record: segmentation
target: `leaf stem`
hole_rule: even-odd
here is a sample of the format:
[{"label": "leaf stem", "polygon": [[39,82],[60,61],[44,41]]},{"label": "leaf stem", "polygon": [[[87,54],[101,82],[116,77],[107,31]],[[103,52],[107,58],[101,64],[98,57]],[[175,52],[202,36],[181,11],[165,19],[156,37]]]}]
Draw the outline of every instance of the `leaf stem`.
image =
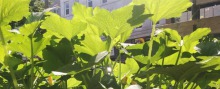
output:
[{"label": "leaf stem", "polygon": [[17,81],[13,68],[9,67],[11,78],[12,76],[12,79],[15,89],[19,89]]},{"label": "leaf stem", "polygon": [[180,46],[180,48],[177,58],[175,65],[179,65],[178,64],[181,54],[182,50],[182,46]]},{"label": "leaf stem", "polygon": [[118,79],[119,77],[119,82],[121,89],[122,89],[121,76],[121,55],[119,55],[119,72]]},{"label": "leaf stem", "polygon": [[148,56],[148,60],[150,61],[152,53],[153,43],[153,38],[155,33],[156,27],[155,23],[154,25],[153,23],[152,30],[152,31],[150,39],[149,47]]},{"label": "leaf stem", "polygon": [[30,58],[31,64],[31,82],[30,89],[33,89],[33,85],[34,77],[34,57],[33,53],[34,55],[33,50],[33,38],[29,39],[31,40],[31,60]]},{"label": "leaf stem", "polygon": [[[156,26],[154,23],[152,26],[152,30],[149,44],[148,57],[148,61],[147,68],[149,68],[151,63],[150,62],[151,57],[152,53],[153,45],[153,38],[155,33],[156,27]],[[147,74],[147,89],[150,89],[150,76],[151,75]]]},{"label": "leaf stem", "polygon": [[[15,74],[14,74],[14,71],[13,68],[12,68],[9,66],[10,74],[12,78],[12,81],[13,81],[14,87],[15,89],[19,89],[17,81]],[[5,42],[5,39],[3,34],[3,32],[0,26],[0,38],[2,42],[2,46],[3,46],[4,50],[6,56],[8,56],[8,53],[7,52],[8,52],[6,47],[6,42]],[[7,60],[6,58],[5,60]],[[4,57],[7,58],[7,57]],[[0,25],[1,26],[1,25]]]}]

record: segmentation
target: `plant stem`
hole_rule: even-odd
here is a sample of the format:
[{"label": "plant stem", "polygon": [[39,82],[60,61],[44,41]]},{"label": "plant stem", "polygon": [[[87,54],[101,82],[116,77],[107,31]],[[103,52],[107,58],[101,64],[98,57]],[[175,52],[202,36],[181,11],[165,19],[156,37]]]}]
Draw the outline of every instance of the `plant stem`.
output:
[{"label": "plant stem", "polygon": [[11,78],[12,76],[12,79],[15,89],[19,89],[17,81],[13,68],[9,67]]},{"label": "plant stem", "polygon": [[150,77],[148,73],[147,75],[147,88],[145,89],[150,89]]},{"label": "plant stem", "polygon": [[177,59],[175,65],[178,65],[179,59],[180,59],[182,50],[182,46],[180,46],[180,48]]},{"label": "plant stem", "polygon": [[[156,27],[156,26],[154,23],[152,26],[152,31],[149,44],[148,57],[148,61],[147,68],[149,68],[151,63],[150,62],[151,57],[152,53],[153,43],[153,38],[155,33]],[[149,80],[150,76],[150,75],[147,74],[147,89],[150,89],[150,78]]]},{"label": "plant stem", "polygon": [[[14,74],[14,71],[13,68],[12,68],[9,66],[10,74],[12,78],[12,81],[13,81],[14,87],[15,89],[19,89],[17,81],[15,74]],[[8,56],[8,53],[7,53],[8,52],[6,46],[5,38],[4,37],[1,27],[0,27],[0,38],[2,42],[2,45],[4,49],[4,52],[5,52],[5,56]],[[8,59],[5,59],[5,60],[8,60]],[[4,57],[7,58],[7,57]],[[1,25],[0,25],[1,26]]]},{"label": "plant stem", "polygon": [[121,55],[119,55],[119,75],[118,75],[120,87],[122,89],[121,76]]},{"label": "plant stem", "polygon": [[156,27],[155,23],[154,25],[153,23],[152,29],[152,33],[151,34],[149,46],[148,55],[148,60],[152,59],[151,58],[153,45],[153,38],[155,33]]},{"label": "plant stem", "polygon": [[34,57],[33,53],[34,55],[33,50],[33,38],[31,38],[31,60],[30,58],[31,64],[31,83],[30,81],[31,84],[30,89],[33,89],[33,85],[34,77]]}]

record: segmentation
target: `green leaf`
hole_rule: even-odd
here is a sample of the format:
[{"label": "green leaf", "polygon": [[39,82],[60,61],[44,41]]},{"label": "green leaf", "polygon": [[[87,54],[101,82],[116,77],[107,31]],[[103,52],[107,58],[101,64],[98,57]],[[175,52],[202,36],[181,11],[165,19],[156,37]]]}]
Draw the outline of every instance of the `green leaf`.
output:
[{"label": "green leaf", "polygon": [[[45,72],[50,73],[51,71],[55,71],[60,68],[70,63],[71,65],[73,62],[72,57],[73,59],[73,54],[70,42],[66,39],[62,39],[57,45],[53,46],[49,46],[45,49],[43,51],[43,59],[47,61],[43,64],[43,68],[45,69]],[[64,71],[60,71],[58,72],[62,72]]]},{"label": "green leaf", "polygon": [[41,28],[49,30],[57,33],[60,34],[65,37],[66,37],[70,42],[72,38],[82,31],[86,29],[87,25],[88,24],[75,20],[68,20],[64,18],[62,18],[58,15],[53,13],[48,13],[46,14],[51,16],[45,18],[47,19],[42,23]]},{"label": "green leaf", "polygon": [[[34,23],[27,24],[20,28],[20,34],[15,35],[12,39],[11,37],[11,43],[9,45],[9,49],[16,52],[20,52],[24,54],[26,56],[30,58],[31,56],[31,49],[33,49],[33,54],[34,56],[41,52],[45,47],[46,49],[46,45],[49,45],[50,39],[51,38],[46,38],[42,37],[42,35],[38,33],[37,34],[38,24],[39,26],[40,22],[32,22]],[[31,42],[33,43],[33,47],[31,47]],[[33,36],[31,35],[34,34]]]},{"label": "green leaf", "polygon": [[198,55],[204,56],[208,56],[219,55],[220,46],[219,42],[209,41],[204,41],[206,42],[201,42],[197,45],[198,49],[199,50],[197,50],[199,54]]},{"label": "green leaf", "polygon": [[101,59],[105,59],[103,58],[109,54],[109,52],[108,51],[105,51],[98,53],[95,59],[95,63],[101,62],[100,61]]},{"label": "green leaf", "polygon": [[200,28],[198,29],[189,35],[185,36],[183,39],[183,49],[181,50],[186,51],[187,51],[191,53],[195,53],[196,52],[195,48],[198,43],[199,45],[199,39],[200,39],[205,36],[209,34],[211,32],[210,28]]},{"label": "green leaf", "polygon": [[165,30],[164,28],[164,33],[165,31],[166,35],[168,35],[168,36],[171,40],[176,41],[176,43],[175,41],[176,46],[180,46],[181,44],[181,39],[182,41],[181,37],[177,31],[178,30],[174,30],[167,28]]},{"label": "green leaf", "polygon": [[0,0],[0,25],[7,25],[9,22],[14,21],[18,21],[22,19],[24,17],[29,15],[30,14],[29,11],[29,4],[30,0]]},{"label": "green leaf", "polygon": [[0,58],[0,63],[3,63],[4,62],[4,58],[6,54],[5,55],[5,51],[2,45],[0,45],[0,55],[1,53]]},{"label": "green leaf", "polygon": [[80,53],[84,53],[88,54],[92,56],[94,56],[99,53],[104,51],[107,50],[106,43],[107,42],[102,41],[100,36],[99,38],[99,36],[94,34],[89,31],[85,32],[85,38],[82,42],[81,40],[81,45],[74,45],[75,51],[79,52]]},{"label": "green leaf", "polygon": [[139,71],[139,66],[137,62],[132,58],[127,58],[125,62],[125,63],[129,68],[131,71],[131,73],[137,73],[138,69]]},{"label": "green leaf", "polygon": [[74,2],[73,8],[72,6],[74,16],[73,19],[77,19],[83,21],[83,22],[87,22],[87,18],[89,18],[93,16],[93,12],[92,14],[93,8],[91,7],[87,7],[81,4],[76,2],[75,4]]},{"label": "green leaf", "polygon": [[37,30],[41,22],[40,21],[36,21],[29,24],[26,24],[19,29],[20,33],[25,36],[28,37],[28,36],[32,36]]},{"label": "green leaf", "polygon": [[216,70],[220,70],[220,57],[218,56],[198,56],[200,57],[196,57],[203,60],[197,63],[201,64],[205,65],[202,67],[216,66],[214,69]]},{"label": "green leaf", "polygon": [[[95,8],[93,12],[94,15],[93,18],[88,19],[89,23],[94,25],[98,27],[98,29],[104,29],[104,31],[109,37],[110,35],[111,40],[113,40],[118,37],[120,37],[119,39],[120,42],[124,42],[130,35],[132,31],[135,27],[139,26],[143,23],[145,19],[149,17],[148,15],[143,15],[144,9],[144,7],[139,6],[135,7],[134,5],[128,5],[121,8],[114,10],[111,12],[105,9],[102,9],[98,7]],[[139,10],[136,10],[137,9]]]},{"label": "green leaf", "polygon": [[67,81],[67,88],[71,88],[76,87],[82,83],[82,81],[80,81],[74,78],[69,78]]},{"label": "green leaf", "polygon": [[154,15],[149,18],[153,21],[154,25],[155,24],[159,21],[163,19],[168,19],[174,17],[180,17],[182,13],[183,12],[187,10],[187,8],[188,8],[193,4],[189,1],[191,0],[133,0],[133,3],[132,4],[136,5],[140,5],[144,4],[145,8],[145,14],[150,14]]},{"label": "green leaf", "polygon": [[158,67],[151,69],[147,72],[144,73],[149,73],[151,74],[156,73],[161,74],[165,74],[171,77],[172,77],[177,81],[185,80],[188,79],[192,78],[195,74],[207,71],[208,70],[212,69],[216,67],[216,65],[206,66],[199,64],[194,63],[196,62],[187,62],[187,63],[180,65],[169,67],[164,68],[162,67]]},{"label": "green leaf", "polygon": [[[117,76],[118,77],[118,76],[121,76],[121,79],[118,80],[122,80],[124,77],[128,76],[129,74],[131,74],[131,70],[129,66],[127,66],[126,64],[123,64],[123,63],[116,63],[115,67],[114,66],[113,73],[114,73],[114,76]],[[119,69],[120,67],[119,66],[121,66],[121,69]],[[119,75],[119,71],[120,71],[120,75]],[[121,71],[120,70],[121,70]]]},{"label": "green leaf", "polygon": [[19,59],[15,57],[7,55],[8,56],[4,56],[6,57],[4,58],[8,60],[4,60],[4,63],[5,65],[13,68],[14,67],[23,62]]}]

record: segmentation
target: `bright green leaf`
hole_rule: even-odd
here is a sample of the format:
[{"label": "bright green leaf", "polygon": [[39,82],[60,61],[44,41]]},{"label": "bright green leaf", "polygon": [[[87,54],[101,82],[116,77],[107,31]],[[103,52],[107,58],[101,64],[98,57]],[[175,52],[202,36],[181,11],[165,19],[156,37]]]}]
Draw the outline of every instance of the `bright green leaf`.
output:
[{"label": "bright green leaf", "polygon": [[[118,9],[114,10],[111,12],[105,9],[102,9],[98,7],[95,8],[93,12],[94,16],[88,20],[89,23],[94,25],[98,27],[98,29],[100,29],[104,30],[105,33],[110,36],[112,40],[113,40],[118,37],[120,37],[119,39],[120,42],[124,42],[129,37],[131,33],[134,28],[141,25],[149,16],[147,15],[143,15],[144,9],[144,7],[131,5],[129,5]],[[139,10],[136,10],[137,9]]]},{"label": "bright green leaf", "polygon": [[195,53],[196,52],[195,48],[198,43],[199,45],[199,39],[200,39],[205,36],[207,35],[211,32],[210,28],[200,28],[198,29],[189,35],[188,35],[183,38],[183,51],[187,51],[191,53]]},{"label": "bright green leaf", "polygon": [[57,33],[62,35],[68,39],[70,41],[72,38],[73,37],[75,36],[82,31],[86,29],[87,25],[86,23],[80,22],[76,20],[70,21],[72,20],[68,20],[64,18],[62,18],[58,15],[53,13],[47,13],[47,15],[51,15],[50,16],[46,18],[46,20],[42,23],[41,28],[49,30]]},{"label": "bright green leaf", "polygon": [[40,21],[36,21],[29,24],[26,24],[19,29],[20,33],[25,36],[33,36],[31,35],[35,33],[33,32],[36,32],[40,24]]},{"label": "bright green leaf", "polygon": [[67,88],[71,88],[79,86],[82,82],[83,81],[80,81],[74,78],[69,78],[67,81]]},{"label": "bright green leaf", "polygon": [[[24,54],[26,56],[30,58],[31,56],[31,49],[33,49],[33,54],[34,56],[41,52],[45,47],[46,49],[46,45],[49,45],[50,41],[50,38],[44,38],[43,36],[42,38],[40,34],[36,32],[38,28],[38,25],[41,23],[39,22],[32,22],[34,23],[27,24],[20,28],[20,34],[15,35],[12,39],[11,37],[11,43],[9,45],[9,49],[16,52],[20,52]],[[31,47],[31,46],[31,41],[33,45],[33,47]],[[32,38],[32,33],[33,35],[35,32],[35,34]],[[39,37],[34,37],[37,35]]]},{"label": "bright green leaf", "polygon": [[126,65],[130,68],[131,72],[131,73],[135,73],[139,70],[139,66],[137,62],[132,58],[127,58],[125,62]]},{"label": "bright green leaf", "polygon": [[133,0],[133,3],[132,4],[136,5],[140,5],[144,4],[145,8],[145,14],[150,14],[154,15],[149,18],[153,21],[154,25],[155,24],[159,21],[163,19],[168,19],[174,17],[180,17],[182,13],[183,12],[187,10],[192,4],[190,1],[191,0]]},{"label": "bright green leaf", "polygon": [[7,25],[9,22],[14,21],[18,21],[22,19],[24,17],[29,15],[30,14],[29,11],[29,4],[30,0],[0,0],[0,24],[3,25]]},{"label": "bright green leaf", "polygon": [[75,51],[82,53],[84,53],[88,54],[92,56],[94,56],[99,53],[104,51],[107,50],[106,46],[106,42],[105,42],[100,39],[102,38],[97,35],[93,34],[89,31],[88,30],[85,34],[85,38],[82,42],[81,40],[81,45],[74,45]]},{"label": "bright green leaf", "polygon": [[0,58],[0,63],[3,63],[4,62],[5,52],[5,51],[2,45],[0,45],[0,55],[1,53]]},{"label": "bright green leaf", "polygon": [[72,19],[77,19],[83,21],[84,22],[88,22],[86,21],[87,19],[88,18],[89,18],[93,16],[92,12],[93,10],[93,8],[91,7],[87,7],[79,3],[74,3],[73,8],[72,6],[73,10],[74,18]]}]

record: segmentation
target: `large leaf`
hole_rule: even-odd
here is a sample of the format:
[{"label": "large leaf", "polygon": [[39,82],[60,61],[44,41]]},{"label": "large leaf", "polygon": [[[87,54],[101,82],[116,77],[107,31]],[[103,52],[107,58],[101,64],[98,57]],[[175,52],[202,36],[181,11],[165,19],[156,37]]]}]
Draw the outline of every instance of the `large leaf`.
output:
[{"label": "large leaf", "polygon": [[85,30],[86,26],[87,28],[87,24],[76,20],[68,20],[64,18],[62,18],[58,15],[53,13],[47,13],[47,15],[51,15],[50,16],[46,18],[46,20],[42,23],[41,28],[49,30],[57,33],[62,35],[68,39],[70,42],[72,38],[82,31]]},{"label": "large leaf", "polygon": [[30,37],[35,33],[36,33],[39,26],[41,22],[40,21],[36,21],[29,24],[26,24],[19,29],[20,33],[25,36],[27,37],[30,36]]},{"label": "large leaf", "polygon": [[181,50],[186,51],[187,51],[191,53],[195,53],[196,52],[195,48],[198,43],[199,45],[199,39],[200,39],[205,36],[209,34],[211,32],[210,28],[200,28],[198,29],[189,35],[185,36],[183,39],[183,49]]},{"label": "large leaf", "polygon": [[87,22],[87,18],[89,18],[93,16],[92,12],[93,10],[93,8],[91,7],[87,7],[79,3],[74,3],[73,8],[72,6],[73,10],[74,18],[72,19],[77,19],[83,21],[83,22]]},{"label": "large leaf", "polygon": [[75,20],[80,21],[86,23],[88,23],[87,25],[88,25],[86,29],[87,30],[92,30],[93,33],[100,36],[103,34],[104,29],[98,29],[97,26],[93,25],[94,24],[89,24],[89,22],[88,19],[92,18],[93,14],[93,8],[91,7],[87,7],[82,4],[75,2],[72,8],[73,10],[73,12],[74,16],[72,20]]},{"label": "large leaf", "polygon": [[169,76],[174,78],[175,80],[179,81],[188,79],[192,78],[195,74],[207,71],[208,70],[212,69],[216,67],[216,65],[206,66],[202,64],[197,64],[194,62],[190,62],[180,65],[169,67],[163,68],[165,67],[158,67],[151,69],[147,72],[143,72],[142,76],[143,75],[147,76],[145,75],[149,73],[151,74],[156,73],[161,74],[165,74]]},{"label": "large leaf", "polygon": [[[135,7],[134,5],[129,5],[118,9],[111,12],[105,9],[98,8],[98,7],[94,9],[93,13],[94,15],[92,19],[89,19],[89,22],[94,25],[98,27],[98,29],[104,29],[105,33],[110,36],[112,40],[113,40],[119,36],[121,36],[120,38],[121,40],[119,41],[123,42],[129,37],[133,29],[138,26],[148,17],[150,16],[146,15],[143,15],[144,9],[144,7],[143,6],[139,6]],[[136,10],[137,9],[139,10]]]},{"label": "large leaf", "polygon": [[29,14],[29,4],[30,0],[0,0],[0,24],[2,25],[6,25],[10,22],[13,21],[17,21],[21,20],[24,16],[28,16]]},{"label": "large leaf", "polygon": [[5,52],[5,51],[2,45],[0,45],[0,55],[1,53],[0,58],[0,63],[3,63],[4,62]]},{"label": "large leaf", "polygon": [[131,4],[139,5],[144,4],[145,8],[145,12],[146,14],[150,14],[154,15],[149,18],[153,21],[154,25],[155,24],[160,20],[164,19],[168,19],[174,17],[180,17],[182,13],[183,12],[187,10],[187,8],[188,8],[193,4],[189,1],[191,0],[133,0],[133,3]]},{"label": "large leaf", "polygon": [[[50,73],[51,71],[55,71],[60,68],[70,63],[72,64],[73,62],[72,57],[73,59],[73,54],[72,50],[71,45],[68,41],[67,39],[62,39],[57,45],[53,46],[49,46],[45,49],[43,51],[43,57],[46,61],[43,65],[44,70],[45,68],[45,72]],[[64,71],[59,71],[62,72]]]},{"label": "large leaf", "polygon": [[[11,43],[9,45],[9,49],[16,52],[20,52],[24,54],[26,56],[30,58],[31,56],[31,49],[33,49],[33,55],[37,55],[39,53],[45,48],[46,48],[46,45],[48,45],[50,41],[50,38],[46,38],[42,37],[43,36],[39,33],[37,33],[37,30],[39,26],[40,22],[32,22],[34,23],[27,24],[20,28],[20,34],[15,35],[14,37],[10,39],[11,41]],[[31,43],[32,41],[32,46],[34,47],[31,47]]]},{"label": "large leaf", "polygon": [[81,45],[74,45],[75,51],[76,51],[80,53],[84,53],[88,54],[92,56],[94,56],[99,53],[104,51],[107,50],[106,43],[107,42],[102,41],[100,36],[99,38],[99,36],[94,34],[90,31],[87,31],[85,34],[85,38],[82,42],[81,40]]}]

